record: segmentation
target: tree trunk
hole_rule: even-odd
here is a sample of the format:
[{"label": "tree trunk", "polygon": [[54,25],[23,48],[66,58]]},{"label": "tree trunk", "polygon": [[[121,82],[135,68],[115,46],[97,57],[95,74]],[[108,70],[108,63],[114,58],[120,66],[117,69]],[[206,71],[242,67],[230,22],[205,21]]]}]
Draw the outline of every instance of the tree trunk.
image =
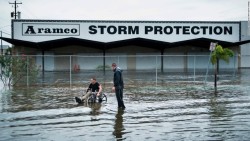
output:
[{"label": "tree trunk", "polygon": [[217,74],[219,74],[219,59],[217,57]]}]

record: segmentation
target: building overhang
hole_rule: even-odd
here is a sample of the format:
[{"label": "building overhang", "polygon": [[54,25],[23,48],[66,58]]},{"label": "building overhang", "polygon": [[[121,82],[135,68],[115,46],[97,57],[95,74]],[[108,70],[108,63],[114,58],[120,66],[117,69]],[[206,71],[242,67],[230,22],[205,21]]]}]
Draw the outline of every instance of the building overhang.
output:
[{"label": "building overhang", "polygon": [[20,46],[25,47],[32,48],[45,51],[48,50],[74,45],[93,48],[102,50],[106,50],[120,47],[129,46],[138,46],[150,48],[160,50],[164,50],[164,49],[177,47],[184,46],[193,46],[201,48],[209,48],[211,42],[215,42],[223,46],[224,47],[232,47],[239,46],[245,44],[250,43],[250,40],[248,40],[237,42],[231,42],[212,39],[204,38],[199,38],[181,41],[175,42],[166,42],[143,38],[135,38],[129,39],[110,42],[101,42],[89,40],[70,37],[71,38],[66,38],[53,40],[38,42],[34,42],[21,40],[2,37],[0,37],[0,39],[1,39],[15,46]]}]

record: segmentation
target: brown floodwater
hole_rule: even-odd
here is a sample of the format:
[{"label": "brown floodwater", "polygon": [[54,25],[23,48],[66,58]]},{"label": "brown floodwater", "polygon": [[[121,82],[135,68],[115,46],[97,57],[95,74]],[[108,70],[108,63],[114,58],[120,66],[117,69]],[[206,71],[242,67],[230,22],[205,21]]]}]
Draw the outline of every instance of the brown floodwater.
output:
[{"label": "brown floodwater", "polygon": [[234,79],[219,81],[217,93],[214,91],[212,82],[208,82],[206,86],[199,82],[186,82],[175,80],[179,76],[174,77],[175,81],[159,81],[157,85],[138,80],[134,84],[125,78],[127,86],[124,91],[124,101],[127,108],[124,110],[118,109],[115,95],[110,92],[110,80],[104,85],[104,89],[108,96],[107,102],[88,104],[76,104],[74,97],[79,96],[85,91],[85,87],[76,86],[50,85],[42,85],[25,87],[3,88],[0,92],[0,140],[13,141],[54,140],[153,140],[233,140],[250,140],[250,75],[250,70],[240,72]]}]

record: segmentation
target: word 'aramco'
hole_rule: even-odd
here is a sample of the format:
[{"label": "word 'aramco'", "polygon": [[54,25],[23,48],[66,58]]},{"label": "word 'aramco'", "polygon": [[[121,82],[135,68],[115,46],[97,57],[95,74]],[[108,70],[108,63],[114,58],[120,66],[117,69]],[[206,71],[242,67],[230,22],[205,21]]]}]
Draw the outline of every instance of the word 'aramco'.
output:
[{"label": "word 'aramco'", "polygon": [[75,34],[79,31],[75,28],[70,28],[72,29],[68,28],[34,28],[34,26],[27,26],[27,29],[26,29],[24,34],[49,34],[53,33],[53,34],[57,33],[59,34],[63,33],[68,34]]}]

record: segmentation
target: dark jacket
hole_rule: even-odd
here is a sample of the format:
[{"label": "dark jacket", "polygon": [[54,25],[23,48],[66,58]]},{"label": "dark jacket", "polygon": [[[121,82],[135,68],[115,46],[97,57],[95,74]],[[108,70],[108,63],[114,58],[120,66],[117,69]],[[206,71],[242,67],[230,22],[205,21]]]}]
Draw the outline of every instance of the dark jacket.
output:
[{"label": "dark jacket", "polygon": [[116,89],[123,89],[124,87],[123,79],[122,74],[122,70],[118,67],[117,66],[115,70],[114,68],[114,76],[113,80],[114,86]]}]

